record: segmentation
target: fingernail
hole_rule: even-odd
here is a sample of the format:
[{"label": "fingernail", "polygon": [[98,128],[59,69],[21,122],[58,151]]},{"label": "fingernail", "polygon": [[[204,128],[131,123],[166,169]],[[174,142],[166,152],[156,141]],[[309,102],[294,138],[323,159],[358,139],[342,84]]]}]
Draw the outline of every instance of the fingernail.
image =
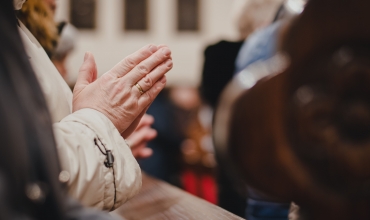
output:
[{"label": "fingernail", "polygon": [[172,60],[170,59],[168,59],[165,63],[166,66],[171,67],[172,65]]},{"label": "fingernail", "polygon": [[149,48],[150,52],[154,53],[155,52],[158,50],[157,46],[153,45],[150,45]]},{"label": "fingernail", "polygon": [[85,62],[89,56],[89,52],[85,52],[84,59]]},{"label": "fingernail", "polygon": [[163,48],[162,47],[162,52],[165,56],[169,56],[171,52],[167,47]]}]

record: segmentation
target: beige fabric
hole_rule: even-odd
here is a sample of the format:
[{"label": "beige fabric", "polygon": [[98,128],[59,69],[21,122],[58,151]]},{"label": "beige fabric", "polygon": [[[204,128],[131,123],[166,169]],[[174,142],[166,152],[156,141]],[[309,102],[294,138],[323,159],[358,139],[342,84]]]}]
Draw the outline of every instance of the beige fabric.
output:
[{"label": "beige fabric", "polygon": [[294,203],[295,202],[292,202],[290,208],[288,218],[290,220],[300,220],[300,215],[299,210],[300,210],[299,206]]},{"label": "beige fabric", "polygon": [[[20,24],[20,33],[28,56],[43,90],[52,117],[53,125],[61,166],[64,171],[62,179],[67,180],[70,195],[81,201],[85,205],[107,210],[112,210],[118,207],[128,199],[134,196],[139,190],[141,186],[141,172],[139,167],[128,146],[117,130],[108,118],[98,111],[91,109],[85,109],[72,113],[72,93],[67,85],[54,66],[41,46],[23,24]],[[95,144],[94,139],[99,139],[103,143],[107,150],[111,150],[114,156],[114,168],[108,168],[104,165],[105,157]],[[105,149],[100,145],[104,153]]]},{"label": "beige fabric", "polygon": [[23,5],[26,0],[13,0],[14,9],[16,10],[20,10],[21,9]]},{"label": "beige fabric", "polygon": [[258,29],[262,28],[270,24],[273,20],[278,11],[279,8],[285,0],[237,0],[233,3],[235,4],[234,9],[233,15],[233,19],[240,33],[241,39],[245,39],[252,33]]}]

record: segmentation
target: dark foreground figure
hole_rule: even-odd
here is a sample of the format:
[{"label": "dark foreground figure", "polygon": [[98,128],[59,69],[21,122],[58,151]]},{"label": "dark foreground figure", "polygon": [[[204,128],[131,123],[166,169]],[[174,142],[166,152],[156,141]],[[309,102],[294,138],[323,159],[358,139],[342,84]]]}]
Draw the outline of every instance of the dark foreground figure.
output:
[{"label": "dark foreground figure", "polygon": [[12,0],[1,0],[0,5],[0,137],[1,141],[0,154],[0,218],[5,220],[14,219],[97,219],[114,219],[109,214],[87,209],[68,198],[63,185],[59,181],[58,177],[60,169],[51,124],[50,118],[42,92],[30,65],[19,36]]}]

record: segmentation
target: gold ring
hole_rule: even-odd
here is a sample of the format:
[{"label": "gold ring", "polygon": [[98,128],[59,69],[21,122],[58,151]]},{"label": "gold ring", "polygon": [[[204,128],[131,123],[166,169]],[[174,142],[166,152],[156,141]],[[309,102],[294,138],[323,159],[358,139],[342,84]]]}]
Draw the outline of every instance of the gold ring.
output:
[{"label": "gold ring", "polygon": [[142,88],[137,82],[135,85],[142,95],[143,94],[146,92],[142,89]]}]

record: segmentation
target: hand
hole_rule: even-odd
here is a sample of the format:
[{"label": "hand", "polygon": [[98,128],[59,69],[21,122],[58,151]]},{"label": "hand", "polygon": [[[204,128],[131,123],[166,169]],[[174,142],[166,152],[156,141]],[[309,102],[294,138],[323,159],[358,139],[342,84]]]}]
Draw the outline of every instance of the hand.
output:
[{"label": "hand", "polygon": [[152,116],[145,114],[142,118],[139,124],[136,129],[126,140],[130,145],[133,156],[137,159],[141,159],[146,158],[151,156],[153,152],[152,149],[148,148],[146,143],[152,140],[157,136],[157,131],[150,127],[153,123],[154,122],[154,118]]},{"label": "hand", "polygon": [[[88,52],[85,55],[84,62],[80,69],[79,74],[73,94],[73,112],[85,108],[91,108],[101,112],[109,118],[121,134],[127,137],[136,127],[146,110],[155,98],[164,87],[166,83],[166,79],[165,75],[172,67],[171,51],[165,46],[158,47],[154,45],[149,45],[128,56],[97,80],[97,70],[95,61],[93,55]],[[135,86],[136,82],[142,89],[143,93]],[[129,128],[130,132],[124,132]]]},{"label": "hand", "polygon": [[[132,134],[133,130],[134,132],[139,123],[142,117],[146,112],[149,107],[149,105],[134,121],[122,134],[121,132],[122,137],[126,138],[125,139]],[[158,47],[156,48],[160,49],[168,46],[162,45],[158,45]]]}]

